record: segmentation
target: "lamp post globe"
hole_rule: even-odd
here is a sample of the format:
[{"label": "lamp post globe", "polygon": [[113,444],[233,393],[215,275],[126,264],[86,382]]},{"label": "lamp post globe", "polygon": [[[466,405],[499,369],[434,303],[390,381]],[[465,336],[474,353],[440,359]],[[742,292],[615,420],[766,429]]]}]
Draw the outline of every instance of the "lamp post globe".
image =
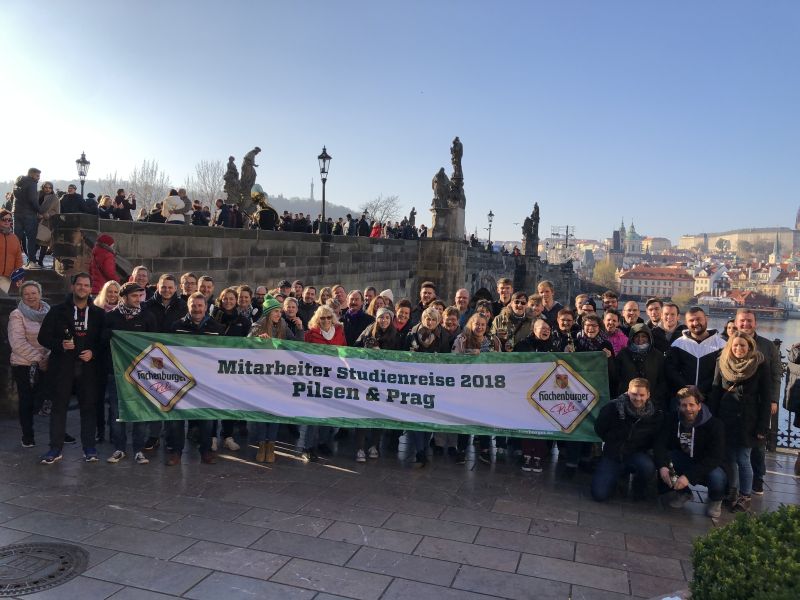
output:
[{"label": "lamp post globe", "polygon": [[319,162],[320,172],[322,184],[322,222],[320,223],[319,234],[327,233],[326,208],[326,183],[329,169],[329,165],[332,157],[327,152],[324,145],[321,154],[317,157]]},{"label": "lamp post globe", "polygon": [[90,161],[86,159],[85,152],[82,152],[80,158],[75,161],[79,179],[81,186],[81,198],[84,194],[84,188],[85,182],[90,164]]},{"label": "lamp post globe", "polygon": [[491,232],[494,215],[491,209],[487,216],[488,220],[488,238],[489,246],[491,249]]}]

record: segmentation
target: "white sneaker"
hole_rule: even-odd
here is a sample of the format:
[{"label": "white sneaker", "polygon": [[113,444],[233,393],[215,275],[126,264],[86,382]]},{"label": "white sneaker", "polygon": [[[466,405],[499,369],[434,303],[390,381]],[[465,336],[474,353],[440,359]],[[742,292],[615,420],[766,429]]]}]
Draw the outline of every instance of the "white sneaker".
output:
[{"label": "white sneaker", "polygon": [[226,437],[223,443],[223,447],[231,451],[236,451],[240,450],[240,445],[236,443],[233,437]]},{"label": "white sneaker", "polygon": [[376,447],[375,446],[371,446],[368,450],[367,456],[371,459],[375,459],[379,458],[379,453]]},{"label": "white sneaker", "polygon": [[138,464],[149,464],[149,459],[145,456],[143,452],[140,451],[135,454],[135,462]]},{"label": "white sneaker", "polygon": [[126,455],[124,451],[115,450],[111,456],[106,459],[108,463],[116,464],[121,460],[125,458]]},{"label": "white sneaker", "polygon": [[360,449],[359,449],[356,454],[355,462],[362,463],[366,462],[366,455],[364,451]]},{"label": "white sneaker", "polygon": [[212,440],[211,447],[211,451],[213,452],[217,452],[218,450],[218,441],[217,437],[213,437]]}]

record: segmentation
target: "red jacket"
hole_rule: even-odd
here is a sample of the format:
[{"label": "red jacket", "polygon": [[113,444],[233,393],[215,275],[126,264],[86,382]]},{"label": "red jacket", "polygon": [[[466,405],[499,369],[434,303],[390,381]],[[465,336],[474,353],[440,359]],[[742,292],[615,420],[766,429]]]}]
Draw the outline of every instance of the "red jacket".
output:
[{"label": "red jacket", "polygon": [[380,225],[381,224],[376,223],[371,229],[370,238],[380,238],[382,234],[382,229]]},{"label": "red jacket", "polygon": [[106,282],[110,280],[117,280],[115,256],[111,247],[114,242],[112,237],[104,234],[99,237],[92,251],[92,258],[89,267],[89,272],[91,279],[93,295],[99,293]]},{"label": "red jacket", "polygon": [[345,346],[346,346],[346,339],[343,326],[337,324],[333,338],[330,340],[325,339],[320,331],[319,327],[310,328],[305,334],[304,341],[310,343]]}]

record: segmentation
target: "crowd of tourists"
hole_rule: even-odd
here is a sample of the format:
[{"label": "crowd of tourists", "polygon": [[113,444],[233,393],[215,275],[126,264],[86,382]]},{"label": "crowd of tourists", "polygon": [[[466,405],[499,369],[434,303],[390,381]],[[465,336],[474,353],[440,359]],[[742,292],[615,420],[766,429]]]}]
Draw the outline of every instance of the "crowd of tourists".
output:
[{"label": "crowd of tourists", "polygon": [[[631,494],[636,499],[648,497],[655,490],[671,493],[670,504],[679,507],[690,498],[692,485],[708,488],[708,515],[719,516],[723,499],[733,511],[748,511],[752,494],[763,494],[764,450],[771,414],[776,411],[782,370],[776,345],[756,333],[756,315],[742,308],[724,331],[708,330],[705,312],[695,306],[682,315],[677,305],[654,298],[646,303],[646,321],[635,301],[620,306],[615,292],[603,294],[601,308],[593,297],[580,294],[568,308],[557,301],[553,283],[541,280],[534,293],[514,289],[511,279],[499,279],[496,292],[459,289],[452,299],[439,298],[435,282],[422,282],[417,298],[397,298],[391,289],[345,289],[341,284],[323,287],[284,279],[276,287],[242,284],[218,289],[212,277],[190,273],[154,277],[140,265],[123,284],[101,272],[75,274],[68,298],[50,308],[43,300],[39,283],[25,280],[19,288],[21,299],[9,322],[13,372],[18,390],[23,447],[35,447],[33,422],[37,413],[50,416],[49,449],[40,459],[46,466],[61,460],[64,443],[78,443],[66,433],[67,407],[74,393],[80,410],[80,442],[86,462],[99,461],[98,445],[110,439],[107,463],[118,463],[131,453],[136,463],[147,464],[163,443],[166,465],[179,465],[187,440],[198,446],[202,463],[214,464],[217,449],[248,454],[248,439],[255,449],[255,462],[274,463],[277,437],[296,443],[296,451],[308,462],[331,453],[334,439],[352,438],[354,460],[361,463],[395,452],[402,432],[377,429],[340,430],[322,426],[281,426],[271,422],[191,421],[174,421],[130,424],[118,422],[119,405],[109,344],[113,330],[272,338],[319,344],[428,353],[547,352],[601,352],[607,357],[610,401],[600,410],[594,427],[603,445],[559,440],[557,452],[567,471],[592,470],[591,495],[599,502],[608,500],[632,474]],[[540,472],[553,455],[552,441],[405,431],[405,441],[413,447],[414,466],[423,468],[436,456],[464,465],[470,443],[481,463],[517,461],[523,472]]]},{"label": "crowd of tourists", "polygon": [[136,193],[127,193],[124,188],[117,189],[115,195],[88,193],[85,198],[77,192],[77,185],[69,184],[66,191],[55,189],[53,183],[46,181],[40,183],[41,171],[32,167],[28,173],[17,178],[13,190],[7,193],[3,210],[11,214],[14,224],[13,228],[21,244],[20,248],[27,258],[26,269],[42,269],[51,242],[50,220],[55,214],[82,213],[95,215],[102,219],[237,228],[278,230],[305,233],[415,240],[427,237],[428,233],[424,223],[418,227],[409,219],[381,222],[373,219],[365,212],[358,219],[349,214],[335,220],[329,217],[323,221],[321,213],[314,219],[310,214],[285,212],[281,215],[271,208],[247,214],[236,204],[228,204],[222,199],[217,199],[213,209],[197,200],[190,199],[185,188],[170,189],[163,200],[155,203],[150,210],[137,205]]}]

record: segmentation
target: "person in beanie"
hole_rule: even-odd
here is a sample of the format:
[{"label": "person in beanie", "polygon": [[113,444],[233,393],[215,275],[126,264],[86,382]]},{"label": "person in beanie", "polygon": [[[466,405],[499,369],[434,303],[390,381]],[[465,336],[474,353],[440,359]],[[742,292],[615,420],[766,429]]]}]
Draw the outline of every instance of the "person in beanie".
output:
[{"label": "person in beanie", "polygon": [[[127,433],[127,423],[118,422],[119,415],[118,396],[111,353],[110,342],[113,331],[157,332],[158,328],[155,317],[149,312],[141,311],[145,289],[136,282],[126,282],[120,289],[120,301],[116,308],[107,314],[103,333],[104,347],[104,367],[107,375],[106,390],[110,411],[109,420],[115,449],[112,455],[106,459],[108,463],[115,464],[126,457]],[[145,464],[149,463],[143,452],[148,424],[147,422],[133,422],[132,427],[134,460],[138,464]]]},{"label": "person in beanie", "polygon": [[98,237],[92,252],[92,257],[89,266],[89,272],[92,282],[92,294],[98,294],[107,281],[117,280],[115,255],[114,248],[115,241],[111,235],[103,234]]},{"label": "person in beanie", "polygon": [[102,351],[105,311],[88,301],[91,289],[91,281],[88,273],[81,272],[72,277],[72,291],[65,301],[52,307],[43,320],[38,336],[38,343],[50,350],[50,362],[49,366],[52,389],[52,404],[50,424],[50,450],[42,458],[42,464],[52,464],[62,458],[68,405],[72,391],[73,385],[77,385],[77,397],[80,409],[81,439],[86,462],[98,462],[95,444],[98,360]]}]

